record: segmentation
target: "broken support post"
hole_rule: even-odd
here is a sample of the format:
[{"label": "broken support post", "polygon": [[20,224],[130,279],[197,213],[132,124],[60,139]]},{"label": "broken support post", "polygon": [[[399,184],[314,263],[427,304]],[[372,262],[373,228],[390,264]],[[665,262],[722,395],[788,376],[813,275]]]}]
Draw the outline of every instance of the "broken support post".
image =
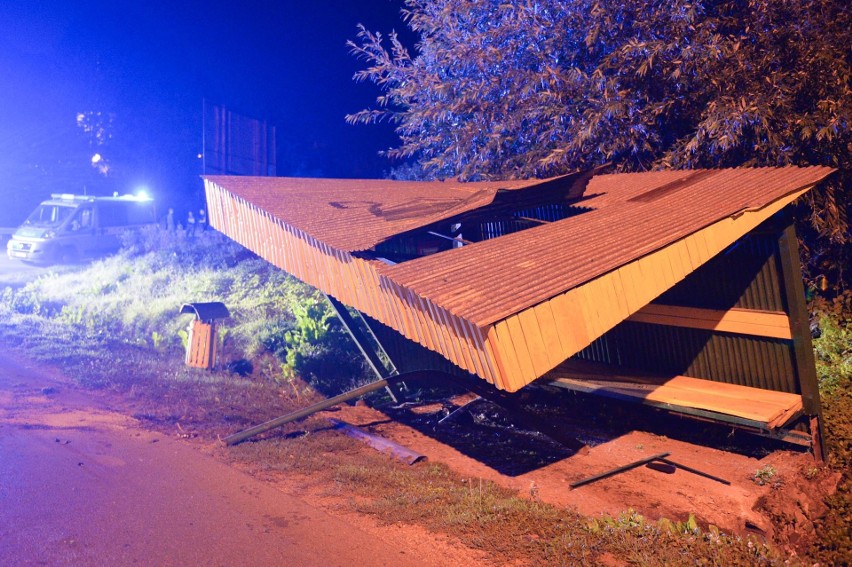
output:
[{"label": "broken support post", "polygon": [[568,486],[573,489],[626,471],[652,462],[664,459],[670,455],[669,451],[648,457],[610,470],[572,483]]},{"label": "broken support post", "polygon": [[390,381],[396,382],[395,377],[382,379],[360,387],[280,417],[227,437],[223,439],[226,445],[233,445],[258,434],[308,416],[317,412],[377,390],[387,387]]},{"label": "broken support post", "polygon": [[659,458],[657,460],[683,470],[721,483],[727,485],[731,485],[730,481],[721,478],[673,461],[666,458]]}]

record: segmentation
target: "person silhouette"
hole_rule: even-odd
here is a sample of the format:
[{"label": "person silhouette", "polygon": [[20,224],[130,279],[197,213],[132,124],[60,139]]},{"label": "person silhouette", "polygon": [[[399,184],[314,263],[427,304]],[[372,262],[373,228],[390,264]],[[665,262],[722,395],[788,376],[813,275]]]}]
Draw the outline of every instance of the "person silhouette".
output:
[{"label": "person silhouette", "polygon": [[192,211],[189,211],[187,218],[187,226],[186,230],[187,236],[191,238],[194,237],[196,226],[196,221]]}]

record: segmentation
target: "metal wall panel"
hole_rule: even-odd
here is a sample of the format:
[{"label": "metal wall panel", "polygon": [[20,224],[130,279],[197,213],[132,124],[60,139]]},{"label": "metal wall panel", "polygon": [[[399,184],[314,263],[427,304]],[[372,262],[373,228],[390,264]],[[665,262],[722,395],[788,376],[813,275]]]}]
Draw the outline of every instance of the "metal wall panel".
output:
[{"label": "metal wall panel", "polygon": [[664,375],[681,375],[721,382],[791,393],[801,393],[793,369],[793,359],[789,341],[650,324],[625,322],[602,337],[578,354],[578,358]]},{"label": "metal wall panel", "polygon": [[777,236],[757,231],[739,240],[718,256],[694,272],[681,283],[659,297],[655,302],[670,305],[725,310],[732,308],[753,309],[769,311],[786,311],[779,274]]},{"label": "metal wall panel", "polygon": [[[681,375],[771,390],[802,394],[796,370],[792,340],[767,338],[748,335],[636,322],[624,322],[594,342],[578,354],[578,358],[666,375]],[[779,268],[778,235],[762,227],[740,240],[658,298],[655,303],[685,307],[725,310],[732,308],[785,312],[787,308]]]}]

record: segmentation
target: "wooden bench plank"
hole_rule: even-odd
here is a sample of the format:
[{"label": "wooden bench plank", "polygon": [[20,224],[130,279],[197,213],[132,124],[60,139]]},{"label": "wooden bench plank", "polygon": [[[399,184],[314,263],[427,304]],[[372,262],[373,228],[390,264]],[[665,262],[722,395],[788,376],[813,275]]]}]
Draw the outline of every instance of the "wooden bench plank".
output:
[{"label": "wooden bench plank", "polygon": [[570,360],[544,377],[565,387],[593,393],[611,393],[653,405],[692,408],[762,423],[769,429],[780,428],[800,413],[802,409],[801,395],[774,391],[683,376],[661,377],[643,373],[632,374],[629,370],[583,361]]}]

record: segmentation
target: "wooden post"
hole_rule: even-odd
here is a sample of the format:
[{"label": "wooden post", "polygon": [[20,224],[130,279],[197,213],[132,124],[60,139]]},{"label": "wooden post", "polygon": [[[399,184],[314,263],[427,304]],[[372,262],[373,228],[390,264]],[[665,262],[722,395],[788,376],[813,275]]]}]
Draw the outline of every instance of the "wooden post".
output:
[{"label": "wooden post", "polygon": [[816,375],[815,360],[804,291],[800,257],[798,253],[798,243],[792,217],[788,214],[784,214],[786,224],[778,240],[781,274],[784,286],[784,291],[790,322],[793,344],[795,369],[801,391],[804,412],[809,416],[814,456],[818,461],[824,461],[824,452],[822,428],[822,415],[818,379]]}]

